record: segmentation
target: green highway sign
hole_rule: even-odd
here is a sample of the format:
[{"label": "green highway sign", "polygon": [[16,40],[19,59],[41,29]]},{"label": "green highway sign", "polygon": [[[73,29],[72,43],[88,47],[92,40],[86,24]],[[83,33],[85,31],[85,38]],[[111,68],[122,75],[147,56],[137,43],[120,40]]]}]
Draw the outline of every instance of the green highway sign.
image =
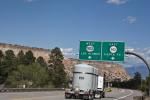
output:
[{"label": "green highway sign", "polygon": [[125,43],[123,42],[103,42],[102,45],[102,60],[107,61],[124,61],[124,48],[125,50],[124,46],[125,48]]},{"label": "green highway sign", "polygon": [[81,60],[91,60],[106,61],[124,61],[124,55],[125,43],[123,42],[106,42],[90,41],[80,41],[80,45],[79,58]]},{"label": "green highway sign", "polygon": [[101,42],[91,41],[80,41],[80,47],[79,58],[82,60],[100,60],[101,58]]}]

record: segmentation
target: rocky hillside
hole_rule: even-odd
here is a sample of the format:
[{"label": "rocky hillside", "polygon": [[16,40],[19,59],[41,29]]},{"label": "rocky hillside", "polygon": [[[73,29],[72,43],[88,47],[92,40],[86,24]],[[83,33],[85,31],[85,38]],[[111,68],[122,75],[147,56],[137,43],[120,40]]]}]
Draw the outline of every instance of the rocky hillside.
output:
[{"label": "rocky hillside", "polygon": [[104,62],[88,61],[82,61],[74,59],[65,59],[64,62],[64,64],[66,68],[66,72],[69,73],[70,76],[72,76],[72,71],[75,64],[84,63],[88,64],[97,68],[98,68],[99,72],[99,75],[103,76],[105,72],[107,82],[108,81],[112,81],[116,80],[123,81],[128,80],[132,77],[130,77],[122,66],[118,64],[109,62]]},{"label": "rocky hillside", "polygon": [[[86,61],[81,61],[74,59],[64,59],[63,64],[64,62],[66,72],[67,72],[69,76],[72,76],[72,71],[73,67],[75,64],[84,63],[91,65],[99,69],[99,74],[103,76],[105,72],[106,76],[106,78],[109,82],[110,81],[118,79],[121,80],[121,81],[130,79],[130,77],[126,72],[122,66],[118,64],[107,62],[102,62]],[[0,43],[0,51],[1,49],[4,53],[7,50],[13,50],[16,56],[21,49],[24,52],[28,52],[26,51],[31,50],[36,58],[40,56],[42,56],[45,60],[47,62],[49,58],[50,50],[41,48],[30,47],[17,45],[8,44]]]},{"label": "rocky hillside", "polygon": [[10,44],[0,43],[0,51],[1,49],[4,53],[6,50],[13,50],[15,55],[17,55],[19,52],[20,51],[22,50],[24,53],[30,50],[31,51],[32,51],[35,57],[38,58],[40,56],[41,56],[47,61],[49,57],[50,51],[51,50],[46,49],[33,47],[23,46]]}]

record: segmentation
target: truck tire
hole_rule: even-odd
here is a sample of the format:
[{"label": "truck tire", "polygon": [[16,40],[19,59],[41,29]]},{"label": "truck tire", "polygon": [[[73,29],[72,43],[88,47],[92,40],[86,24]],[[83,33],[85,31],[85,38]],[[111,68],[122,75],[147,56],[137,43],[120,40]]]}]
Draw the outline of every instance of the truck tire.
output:
[{"label": "truck tire", "polygon": [[100,93],[98,94],[94,94],[94,98],[96,99],[100,99],[101,98],[101,94]]},{"label": "truck tire", "polygon": [[89,94],[88,98],[82,98],[85,100],[93,100],[94,98],[93,94],[92,96],[90,95]]},{"label": "truck tire", "polygon": [[72,97],[69,97],[65,96],[65,99],[70,99]]},{"label": "truck tire", "polygon": [[102,92],[102,98],[105,98],[105,92]]},{"label": "truck tire", "polygon": [[65,99],[69,99],[65,94],[64,98],[65,96]]},{"label": "truck tire", "polygon": [[72,94],[70,98],[72,99],[75,99],[75,96],[73,95]]},{"label": "truck tire", "polygon": [[70,99],[67,97],[65,97],[65,99]]},{"label": "truck tire", "polygon": [[93,95],[89,95],[89,100],[93,100],[94,98],[94,96]]},{"label": "truck tire", "polygon": [[70,98],[65,96],[65,99],[69,99]]}]

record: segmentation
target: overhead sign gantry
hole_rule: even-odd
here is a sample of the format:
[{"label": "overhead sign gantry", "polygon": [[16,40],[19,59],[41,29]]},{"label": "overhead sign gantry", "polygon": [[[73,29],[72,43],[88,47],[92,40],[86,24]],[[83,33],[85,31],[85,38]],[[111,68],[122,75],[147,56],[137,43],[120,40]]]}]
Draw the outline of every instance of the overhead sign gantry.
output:
[{"label": "overhead sign gantry", "polygon": [[125,49],[124,51],[125,47],[125,43],[123,42],[107,42],[91,41],[80,41],[80,45],[79,58],[81,60],[90,60],[105,61],[124,61],[124,57]]}]

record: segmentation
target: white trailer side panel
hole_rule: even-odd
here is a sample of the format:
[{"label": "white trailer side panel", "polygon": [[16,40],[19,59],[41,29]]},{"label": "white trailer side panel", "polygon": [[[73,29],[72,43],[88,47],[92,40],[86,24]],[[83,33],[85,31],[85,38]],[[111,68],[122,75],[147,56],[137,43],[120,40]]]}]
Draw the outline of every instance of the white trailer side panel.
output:
[{"label": "white trailer side panel", "polygon": [[104,80],[105,79],[101,76],[98,76],[98,87],[96,88],[103,90]]}]

